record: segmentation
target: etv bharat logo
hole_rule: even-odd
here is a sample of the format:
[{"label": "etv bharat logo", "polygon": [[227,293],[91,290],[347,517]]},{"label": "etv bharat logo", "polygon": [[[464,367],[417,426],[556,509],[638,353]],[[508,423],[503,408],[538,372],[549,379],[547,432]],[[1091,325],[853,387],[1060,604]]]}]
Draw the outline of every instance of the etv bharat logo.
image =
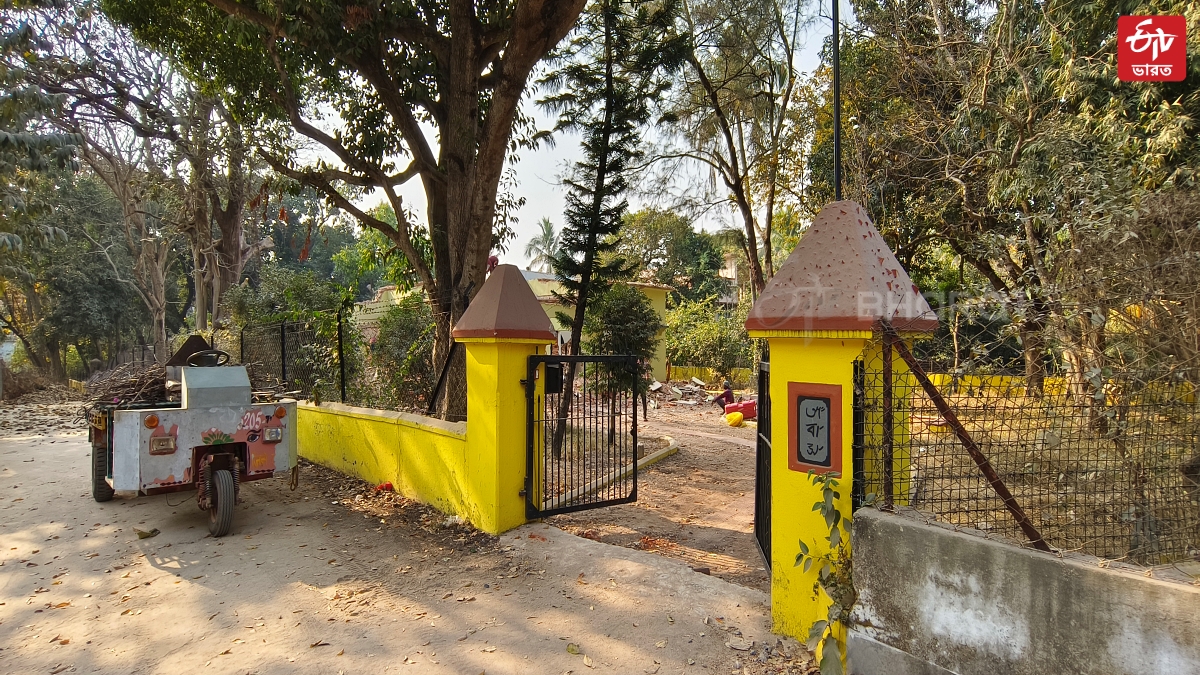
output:
[{"label": "etv bharat logo", "polygon": [[1118,76],[1121,81],[1182,81],[1186,74],[1186,22],[1184,16],[1121,16],[1118,20]]}]

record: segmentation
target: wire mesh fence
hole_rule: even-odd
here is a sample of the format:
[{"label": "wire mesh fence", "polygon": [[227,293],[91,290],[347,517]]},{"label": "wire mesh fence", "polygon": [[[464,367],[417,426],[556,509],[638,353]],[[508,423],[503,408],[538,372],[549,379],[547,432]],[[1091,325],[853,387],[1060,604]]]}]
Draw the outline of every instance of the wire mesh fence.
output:
[{"label": "wire mesh fence", "polygon": [[254,389],[319,401],[336,401],[358,406],[417,413],[455,421],[466,420],[466,392],[465,359],[460,348],[451,347],[448,358],[435,353],[436,317],[420,307],[406,307],[386,314],[379,321],[360,325],[340,313],[327,312],[305,321],[250,325],[236,331],[219,333],[214,338],[215,346],[232,354],[238,362],[246,366]]},{"label": "wire mesh fence", "polygon": [[[1051,321],[1036,341],[1002,316],[956,307],[934,336],[907,336],[887,355],[888,334],[881,332],[866,348],[856,371],[856,497],[872,494],[897,506],[908,506],[948,523],[1035,542],[1038,537],[1054,548],[1146,565],[1166,563],[1200,555],[1200,408],[1197,403],[1200,363],[1185,351],[1161,348],[1166,339],[1147,318],[1154,308],[1130,307],[1074,323],[1075,331],[1059,331]],[[1032,356],[1024,348],[1032,343],[1040,346]]]}]

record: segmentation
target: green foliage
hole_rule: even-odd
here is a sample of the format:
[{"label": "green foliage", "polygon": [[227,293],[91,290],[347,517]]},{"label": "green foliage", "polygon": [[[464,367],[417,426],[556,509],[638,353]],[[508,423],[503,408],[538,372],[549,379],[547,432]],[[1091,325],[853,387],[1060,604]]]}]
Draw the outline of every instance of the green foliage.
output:
[{"label": "green foliage", "polygon": [[[31,198],[54,206],[28,215],[30,224],[36,230],[62,232],[63,236],[45,239],[35,237],[19,249],[0,250],[0,323],[29,345],[25,350],[37,367],[59,377],[64,375],[72,345],[77,353],[75,361],[82,365],[94,358],[103,360],[136,339],[147,323],[147,312],[130,285],[115,272],[103,254],[84,234],[107,246],[121,237],[121,211],[99,180],[89,173],[41,173],[31,184]],[[125,270],[130,263],[120,247],[112,246],[109,254]],[[83,376],[78,367],[70,374]]]},{"label": "green foliage", "polygon": [[584,353],[599,355],[626,355],[636,357],[638,364],[638,373],[635,381],[631,372],[623,368],[615,370],[604,365],[595,372],[607,374],[598,380],[609,386],[614,385],[627,391],[632,387],[640,394],[647,392],[652,378],[649,363],[657,348],[659,340],[658,333],[664,327],[647,296],[633,286],[618,283],[596,296],[590,305],[585,319],[583,343]]},{"label": "green foliage", "polygon": [[348,247],[354,245],[359,238],[352,220],[342,217],[328,208],[319,195],[311,190],[305,190],[296,195],[288,194],[284,196],[281,207],[286,217],[281,219],[270,213],[264,214],[261,234],[272,239],[271,258],[279,264],[296,270],[305,269],[312,270],[319,278],[334,279],[337,273],[334,257]]},{"label": "green foliage", "polygon": [[[584,0],[453,2],[446,0],[391,0],[381,3],[351,4],[329,0],[244,0],[201,4],[190,0],[103,0],[104,10],[143,41],[167,55],[207,92],[222,97],[237,119],[276,131],[259,153],[277,172],[320,193],[332,204],[384,235],[408,261],[441,316],[459,317],[483,283],[489,251],[506,245],[520,200],[510,190],[515,175],[505,171],[509,153],[533,140],[523,133],[532,125],[519,106],[532,70],[572,27]],[[423,220],[433,255],[421,250],[418,216],[405,211],[401,186],[417,181],[427,195]],[[357,208],[366,189],[384,197],[400,219],[394,225]],[[441,320],[438,331],[439,349],[448,348],[450,321]]]},{"label": "green foliage", "polygon": [[[334,254],[333,261],[337,278],[343,283],[356,289],[356,298],[364,299],[381,286],[391,284],[402,290],[412,289],[420,282],[419,277],[408,259],[396,249],[394,243],[378,230],[364,229],[353,243]],[[432,264],[432,247],[422,228],[415,228],[414,233],[414,245],[427,263]],[[372,216],[385,222],[396,223],[394,211],[387,205],[380,205],[371,211]]]},{"label": "green foliage", "polygon": [[319,314],[337,310],[347,298],[344,291],[331,281],[319,278],[312,270],[295,270],[276,264],[265,264],[260,272],[257,285],[252,285],[249,281],[228,290],[223,300],[225,311],[235,325],[240,326],[287,321],[302,321],[310,319]]},{"label": "green foliage", "polygon": [[667,311],[665,335],[667,357],[671,364],[710,367],[727,379],[733,368],[750,367],[754,358],[754,345],[743,327],[749,307],[740,307],[736,310],[721,308],[712,297],[699,301],[686,301]]},{"label": "green foliage", "polygon": [[24,80],[23,58],[33,47],[38,37],[19,11],[48,4],[40,0],[17,0],[6,4],[0,20],[0,151],[0,252],[19,251],[28,239],[36,237],[46,244],[51,238],[64,236],[63,232],[41,226],[32,217],[49,205],[37,197],[38,174],[58,170],[77,170],[79,165],[76,155],[83,139],[77,134],[54,131],[45,120],[65,103],[64,97],[49,94]]},{"label": "green foliage", "polygon": [[[854,4],[861,30],[846,33],[841,52],[846,196],[864,204],[901,263],[925,290],[993,294],[1010,318],[1032,391],[1053,365],[1053,340],[1062,340],[1070,351],[1084,353],[1105,342],[1102,330],[1055,327],[1069,306],[1112,308],[1195,289],[1191,265],[1172,264],[1158,252],[1179,248],[1175,227],[1159,227],[1163,204],[1188,201],[1200,185],[1200,89],[1195,86],[1200,64],[1190,58],[1184,82],[1117,82],[1115,16],[1125,13],[1184,14],[1190,26],[1200,25],[1197,5],[1166,0],[1129,4],[967,2],[949,7],[926,0],[905,4],[869,0]],[[832,197],[831,91],[825,89],[806,114],[817,122],[802,201],[814,212]],[[1118,278],[1100,293],[1096,280]],[[1189,36],[1191,53],[1196,53],[1196,37]],[[828,83],[828,68],[817,74]],[[1152,279],[1140,271],[1157,269]]]},{"label": "green foliage", "polygon": [[719,296],[728,292],[729,283],[718,275],[724,264],[724,251],[714,236],[705,232],[696,232],[688,219],[673,212],[654,209],[644,209],[625,216],[617,252],[632,264],[633,275],[637,278],[673,287],[671,298],[677,303],[683,300],[696,301],[715,295]]},{"label": "green foliage", "polygon": [[352,374],[347,374],[353,384],[363,391],[352,391],[350,395],[358,400],[368,400],[372,407],[410,409],[428,404],[427,398],[434,389],[439,372],[433,360],[434,340],[434,324],[432,310],[421,294],[415,292],[404,296],[398,304],[388,309],[379,319],[377,337],[367,347],[367,357],[361,365],[365,376],[354,378]]},{"label": "green foliage", "polygon": [[[821,646],[821,659],[819,665],[822,675],[843,675],[842,661],[845,656],[845,643],[839,635],[844,635],[844,629],[850,625],[852,610],[859,597],[854,586],[852,560],[847,535],[849,531],[849,518],[843,515],[836,504],[842,497],[839,491],[839,475],[835,473],[817,474],[809,470],[808,474],[813,484],[821,490],[821,499],[814,504],[812,510],[821,513],[829,533],[825,538],[829,552],[818,554],[801,538],[794,565],[802,567],[805,573],[816,567],[818,577],[813,589],[815,595],[823,590],[831,601],[826,620],[817,621],[812,627],[805,644],[811,652]],[[863,506],[869,506],[874,500],[874,495],[867,495]]]},{"label": "green foliage", "polygon": [[626,284],[617,284],[597,296],[591,304],[585,319],[583,345],[586,353],[601,355],[631,355],[644,363],[653,357],[659,342],[658,334],[664,327],[647,296],[633,286]]}]

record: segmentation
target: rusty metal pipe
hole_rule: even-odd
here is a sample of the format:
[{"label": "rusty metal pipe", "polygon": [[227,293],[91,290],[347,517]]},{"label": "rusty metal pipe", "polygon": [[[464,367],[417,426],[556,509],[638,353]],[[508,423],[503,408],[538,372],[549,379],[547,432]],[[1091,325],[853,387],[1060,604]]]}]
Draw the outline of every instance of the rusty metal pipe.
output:
[{"label": "rusty metal pipe", "polygon": [[994,468],[957,417],[951,407],[931,381],[888,321],[880,321],[885,336],[889,336],[897,352],[908,365],[911,371],[935,405],[944,419],[953,429],[956,435],[966,450],[1014,518],[1033,547],[1042,551],[1051,552],[1052,550],[1020,506]]}]

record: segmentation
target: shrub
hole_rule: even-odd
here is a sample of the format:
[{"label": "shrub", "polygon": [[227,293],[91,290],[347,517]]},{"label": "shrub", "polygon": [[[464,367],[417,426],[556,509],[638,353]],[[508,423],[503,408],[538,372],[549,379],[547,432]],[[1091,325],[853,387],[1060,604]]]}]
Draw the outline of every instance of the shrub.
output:
[{"label": "shrub", "polygon": [[754,360],[754,346],[744,327],[748,307],[740,307],[734,310],[718,307],[713,297],[701,301],[685,301],[668,312],[665,332],[667,357],[671,364],[714,368],[721,376],[728,378],[733,368],[749,368]]}]

